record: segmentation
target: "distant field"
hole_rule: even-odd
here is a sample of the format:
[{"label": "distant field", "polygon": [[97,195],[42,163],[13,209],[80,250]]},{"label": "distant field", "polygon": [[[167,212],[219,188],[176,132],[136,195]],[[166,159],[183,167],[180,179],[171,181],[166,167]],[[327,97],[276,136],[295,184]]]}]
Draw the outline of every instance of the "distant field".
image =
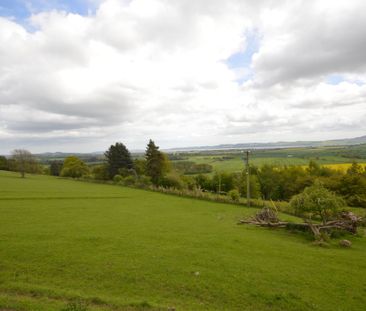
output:
[{"label": "distant field", "polygon": [[[345,172],[343,171],[347,171],[347,169],[353,164],[351,163],[344,163],[340,164],[328,164],[323,166],[328,167],[332,169],[339,170]],[[364,167],[366,167],[366,163],[357,163]]]},{"label": "distant field", "polygon": [[[243,170],[245,166],[244,160],[243,156],[232,155],[228,154],[229,155],[217,156],[210,155],[198,156],[190,156],[187,160],[197,163],[205,163],[209,164],[213,166],[214,171],[229,172],[237,172]],[[256,166],[261,166],[265,164],[280,165],[298,165],[303,166],[308,165],[311,158],[301,158],[293,157],[290,155],[283,155],[280,157],[258,157],[253,151],[253,153],[250,159],[250,163]],[[330,156],[326,156],[328,157],[313,158],[317,163],[325,165],[337,163],[350,163],[350,160],[345,158]]]},{"label": "distant field", "polygon": [[16,173],[0,172],[0,310],[18,310],[59,311],[73,298],[78,297],[89,302],[89,310],[167,310],[169,306],[179,310],[363,310],[366,304],[366,238],[354,237],[352,249],[341,249],[335,243],[327,249],[313,246],[304,236],[292,234],[284,231],[236,225],[237,218],[253,214],[253,209],[183,198],[116,186],[87,183],[42,176],[29,176],[25,179],[20,179]]}]

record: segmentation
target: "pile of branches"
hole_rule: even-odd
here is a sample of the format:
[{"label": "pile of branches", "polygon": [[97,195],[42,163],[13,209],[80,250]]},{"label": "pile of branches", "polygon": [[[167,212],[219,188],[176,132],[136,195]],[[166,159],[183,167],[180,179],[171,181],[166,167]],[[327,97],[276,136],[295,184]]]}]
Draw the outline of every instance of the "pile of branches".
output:
[{"label": "pile of branches", "polygon": [[240,220],[238,224],[251,224],[262,227],[283,228],[299,229],[302,230],[307,229],[313,234],[316,239],[321,238],[323,232],[326,232],[335,229],[346,231],[352,234],[357,234],[357,228],[362,222],[362,217],[360,217],[351,212],[342,212],[337,219],[323,223],[316,224],[309,221],[305,221],[304,223],[293,223],[280,221],[277,215],[277,211],[267,207],[265,207],[249,219]]},{"label": "pile of branches", "polygon": [[258,212],[255,215],[248,219],[239,221],[239,224],[253,224],[258,226],[269,227],[286,227],[288,223],[286,222],[281,222],[278,217],[277,215],[277,211],[272,209],[268,207],[264,207]]}]

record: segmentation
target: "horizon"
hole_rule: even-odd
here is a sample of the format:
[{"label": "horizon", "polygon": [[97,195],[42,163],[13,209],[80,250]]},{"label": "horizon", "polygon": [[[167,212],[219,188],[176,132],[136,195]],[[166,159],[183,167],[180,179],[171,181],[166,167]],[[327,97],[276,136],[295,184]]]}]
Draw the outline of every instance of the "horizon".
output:
[{"label": "horizon", "polygon": [[265,0],[257,2],[235,0],[223,1],[201,0],[197,2],[157,0],[76,0],[31,1],[20,0],[0,2],[0,148],[0,154],[8,154],[15,148],[29,149],[32,153],[53,152],[70,152],[85,153],[105,150],[114,142],[121,141],[131,150],[143,150],[151,137],[163,150],[226,144],[240,144],[332,140],[360,137],[366,134],[366,54],[366,21],[363,13],[366,9],[366,2],[359,0],[350,3],[339,0],[283,2],[274,4]]},{"label": "horizon", "polygon": [[[301,146],[301,144],[312,143],[323,143],[328,142],[349,140],[360,139],[366,139],[366,135],[362,135],[364,136],[354,137],[339,138],[332,140],[325,140],[303,141],[282,141],[262,142],[234,143],[228,144],[206,145],[187,146],[167,148],[162,147],[158,145],[161,150],[168,153],[171,152],[182,151],[180,152],[199,151],[208,151],[231,150],[245,150],[245,148],[241,148],[236,145],[262,145],[257,147],[253,146],[249,147],[252,149],[259,149],[263,150],[268,149],[279,149],[296,148],[313,147],[317,146]],[[64,154],[103,154],[107,150],[109,146],[117,142],[122,142],[120,141],[116,141],[111,143],[103,150],[98,150],[84,151],[82,152],[73,150],[67,151],[54,150],[49,150],[38,152],[34,152],[35,155],[48,154],[46,153],[55,154],[59,153]],[[128,150],[132,153],[139,153],[144,152],[146,148],[136,149],[131,149],[126,146]],[[327,144],[323,146],[342,146],[353,145],[353,144]],[[4,156],[11,156],[11,151],[7,152],[9,153],[0,154]],[[223,148],[219,148],[226,145],[233,147]],[[295,143],[299,143],[299,146],[290,145]],[[354,145],[364,144],[362,143],[356,143]],[[279,144],[290,144],[288,145],[281,145]],[[278,146],[270,146],[278,144]],[[219,149],[212,149],[216,147]]]}]

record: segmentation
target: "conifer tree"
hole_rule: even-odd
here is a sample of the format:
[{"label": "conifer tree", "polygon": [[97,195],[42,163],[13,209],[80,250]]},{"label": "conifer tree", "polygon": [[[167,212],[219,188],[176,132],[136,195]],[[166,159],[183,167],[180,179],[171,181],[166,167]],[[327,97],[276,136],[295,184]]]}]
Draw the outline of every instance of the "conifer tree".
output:
[{"label": "conifer tree", "polygon": [[147,146],[145,154],[146,162],[146,174],[151,177],[151,181],[152,181],[154,185],[158,185],[161,180],[168,169],[168,161],[165,155],[160,151],[159,152],[159,147],[155,145],[155,144],[150,138],[150,140]]},{"label": "conifer tree", "polygon": [[112,178],[116,175],[118,174],[121,169],[129,170],[129,169],[133,168],[133,161],[132,161],[130,153],[126,147],[123,143],[118,143],[118,142],[114,144],[116,145],[111,145],[109,149],[105,152],[105,156],[107,160],[107,165],[110,178]]}]

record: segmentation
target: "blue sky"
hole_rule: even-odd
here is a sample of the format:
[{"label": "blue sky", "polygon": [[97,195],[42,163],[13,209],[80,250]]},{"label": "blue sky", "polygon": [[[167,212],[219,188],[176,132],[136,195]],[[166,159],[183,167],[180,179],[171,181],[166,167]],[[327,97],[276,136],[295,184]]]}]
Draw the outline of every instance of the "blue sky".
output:
[{"label": "blue sky", "polygon": [[83,15],[87,15],[89,11],[95,9],[91,1],[85,0],[0,0],[0,16],[13,17],[18,20],[26,19],[28,17],[33,13],[36,13],[42,11],[46,11],[55,9],[60,10],[76,13]]},{"label": "blue sky", "polygon": [[344,81],[343,77],[341,76],[343,75],[333,74],[326,77],[326,82],[330,84],[336,85]]},{"label": "blue sky", "polygon": [[258,32],[254,31],[246,33],[246,45],[244,50],[236,53],[232,55],[227,59],[226,63],[229,68],[245,68],[246,70],[245,74],[236,81],[239,83],[243,83],[253,77],[253,73],[250,67],[252,60],[252,55],[259,51],[260,38]]},{"label": "blue sky", "polygon": [[258,51],[259,49],[259,36],[257,32],[253,31],[246,34],[246,38],[247,42],[246,45],[245,50],[234,54],[227,60],[227,64],[232,68],[242,67],[246,67],[250,66],[252,58],[252,55]]}]

